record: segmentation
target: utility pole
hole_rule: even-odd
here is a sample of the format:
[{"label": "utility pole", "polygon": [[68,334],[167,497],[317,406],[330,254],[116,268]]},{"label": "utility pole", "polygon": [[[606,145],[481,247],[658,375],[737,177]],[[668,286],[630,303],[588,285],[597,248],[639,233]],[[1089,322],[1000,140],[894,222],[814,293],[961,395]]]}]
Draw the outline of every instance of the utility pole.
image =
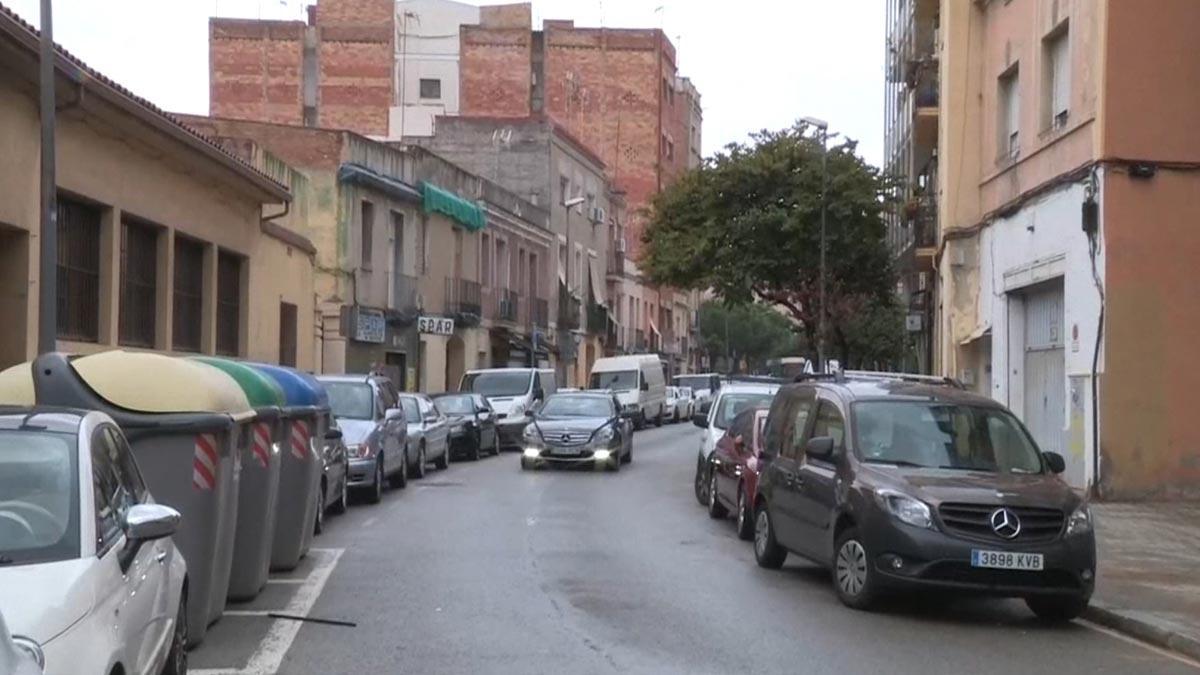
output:
[{"label": "utility pole", "polygon": [[55,148],[56,103],[55,84],[55,54],[52,29],[52,0],[41,0],[40,53],[40,125],[41,129],[40,180],[41,213],[40,236],[38,353],[43,354],[55,351],[57,346],[57,253],[58,248],[57,223]]},{"label": "utility pole", "polygon": [[811,117],[805,117],[801,121],[815,128],[820,132],[821,146],[821,169],[822,177],[821,200],[819,258],[819,265],[818,340],[817,349],[818,359],[818,372],[826,372],[825,346],[826,300],[826,279],[827,273],[826,264],[827,234],[826,230],[828,181],[827,158],[828,123],[823,120]]}]

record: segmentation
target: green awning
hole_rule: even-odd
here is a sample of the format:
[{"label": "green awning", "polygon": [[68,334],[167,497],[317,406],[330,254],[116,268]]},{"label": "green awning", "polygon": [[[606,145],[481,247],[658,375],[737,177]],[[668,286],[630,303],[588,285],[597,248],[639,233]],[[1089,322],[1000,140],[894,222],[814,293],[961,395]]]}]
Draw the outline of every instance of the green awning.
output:
[{"label": "green awning", "polygon": [[478,231],[486,228],[486,219],[483,209],[476,203],[466,199],[450,191],[442,189],[428,182],[423,182],[421,186],[423,194],[423,208],[426,213],[441,213],[451,218],[470,231]]}]

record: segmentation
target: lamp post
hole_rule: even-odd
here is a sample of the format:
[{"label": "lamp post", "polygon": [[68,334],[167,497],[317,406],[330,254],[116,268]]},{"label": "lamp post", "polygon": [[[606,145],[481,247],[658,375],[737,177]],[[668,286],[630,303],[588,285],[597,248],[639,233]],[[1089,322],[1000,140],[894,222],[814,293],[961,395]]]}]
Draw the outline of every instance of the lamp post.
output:
[{"label": "lamp post", "polygon": [[819,257],[819,290],[818,341],[817,348],[819,372],[825,372],[826,365],[825,352],[826,294],[826,251],[827,247],[826,234],[828,177],[827,160],[828,122],[817,118],[805,117],[801,121],[819,130],[822,150],[821,158],[822,176]]}]

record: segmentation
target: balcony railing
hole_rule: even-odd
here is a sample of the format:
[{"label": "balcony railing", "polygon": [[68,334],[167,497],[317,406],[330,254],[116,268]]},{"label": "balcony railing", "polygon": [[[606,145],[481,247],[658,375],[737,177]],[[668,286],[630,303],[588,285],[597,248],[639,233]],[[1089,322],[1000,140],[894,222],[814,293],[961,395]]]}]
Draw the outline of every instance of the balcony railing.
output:
[{"label": "balcony railing", "polygon": [[446,303],[447,311],[452,314],[482,316],[482,299],[481,285],[477,282],[464,279],[446,278]]},{"label": "balcony railing", "polygon": [[586,315],[587,323],[586,329],[589,334],[603,335],[607,331],[608,323],[608,313],[601,305],[593,303],[589,303]]},{"label": "balcony railing", "polygon": [[918,206],[916,216],[912,221],[914,241],[917,248],[929,248],[937,246],[939,237],[938,226],[938,205],[935,196],[924,196],[918,200]]},{"label": "balcony railing", "polygon": [[521,296],[518,292],[508,289],[492,289],[492,296],[494,303],[490,316],[493,320],[511,323],[517,323],[520,315]]},{"label": "balcony railing", "polygon": [[540,298],[533,298],[529,303],[529,324],[535,328],[544,329],[548,328],[550,315],[549,308],[549,303],[546,299]]},{"label": "balcony railing", "polygon": [[393,277],[393,294],[392,309],[402,312],[412,312],[418,310],[418,302],[420,281],[417,277],[395,273]]},{"label": "balcony railing", "polygon": [[611,249],[607,259],[607,274],[610,276],[622,276],[624,271],[625,252],[618,250],[615,246]]}]

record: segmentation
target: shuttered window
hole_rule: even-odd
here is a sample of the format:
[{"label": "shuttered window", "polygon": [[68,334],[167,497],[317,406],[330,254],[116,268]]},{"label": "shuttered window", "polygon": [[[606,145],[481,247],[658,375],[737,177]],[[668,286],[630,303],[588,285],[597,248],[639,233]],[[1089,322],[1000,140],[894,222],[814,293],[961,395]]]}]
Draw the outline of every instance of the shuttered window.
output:
[{"label": "shuttered window", "polygon": [[200,352],[203,308],[203,280],[204,244],[181,236],[177,234],[174,241],[173,335],[173,350],[190,352]]},{"label": "shuttered window", "polygon": [[118,340],[121,345],[150,348],[154,347],[156,328],[157,251],[159,231],[156,226],[133,219],[125,219],[122,224],[121,235],[119,327]]},{"label": "shuttered window", "polygon": [[57,201],[57,226],[58,240],[57,263],[57,334],[60,339],[94,342],[99,341],[99,304],[101,213],[99,209],[60,195]]},{"label": "shuttered window", "polygon": [[218,254],[217,306],[216,327],[216,353],[228,356],[238,356],[240,349],[240,328],[242,293],[241,275],[243,263],[242,257],[221,250]]},{"label": "shuttered window", "polygon": [[296,305],[281,301],[280,309],[279,363],[284,366],[295,367],[297,363],[297,344],[298,340],[297,313]]}]

